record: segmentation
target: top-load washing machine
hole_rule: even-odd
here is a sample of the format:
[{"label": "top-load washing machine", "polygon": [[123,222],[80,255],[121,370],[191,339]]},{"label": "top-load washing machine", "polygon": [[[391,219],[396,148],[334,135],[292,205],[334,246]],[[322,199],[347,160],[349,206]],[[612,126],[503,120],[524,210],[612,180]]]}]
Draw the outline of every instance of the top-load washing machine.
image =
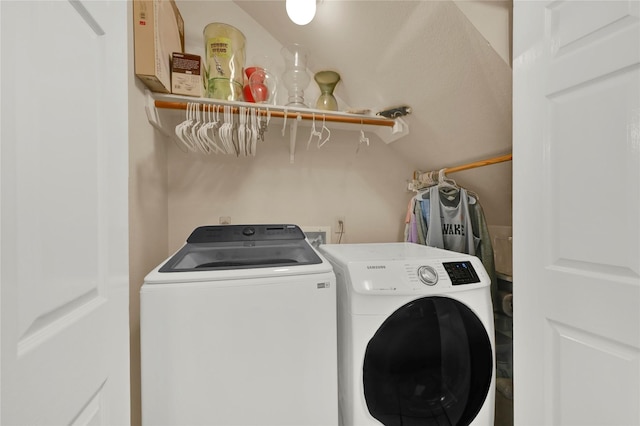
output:
[{"label": "top-load washing machine", "polygon": [[178,252],[148,274],[141,289],[141,328],[142,420],[144,425],[336,425],[338,421],[337,386],[336,285],[331,265],[309,244],[300,228],[294,225],[229,225],[198,227]]},{"label": "top-load washing machine", "polygon": [[321,245],[320,250],[333,265],[338,287],[338,358],[340,423],[346,426],[383,424],[388,426],[429,425],[493,425],[495,390],[493,313],[489,277],[478,258],[458,253],[410,243]]}]

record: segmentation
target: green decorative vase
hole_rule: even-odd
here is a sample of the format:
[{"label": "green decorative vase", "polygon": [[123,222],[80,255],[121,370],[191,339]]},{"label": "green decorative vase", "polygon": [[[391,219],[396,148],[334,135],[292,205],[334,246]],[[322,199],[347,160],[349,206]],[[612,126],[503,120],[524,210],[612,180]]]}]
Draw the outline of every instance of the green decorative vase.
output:
[{"label": "green decorative vase", "polygon": [[337,72],[331,71],[320,71],[315,74],[314,78],[320,89],[321,93],[316,102],[316,108],[321,110],[338,111],[338,106],[337,101],[333,94],[335,88],[340,80],[340,76]]}]

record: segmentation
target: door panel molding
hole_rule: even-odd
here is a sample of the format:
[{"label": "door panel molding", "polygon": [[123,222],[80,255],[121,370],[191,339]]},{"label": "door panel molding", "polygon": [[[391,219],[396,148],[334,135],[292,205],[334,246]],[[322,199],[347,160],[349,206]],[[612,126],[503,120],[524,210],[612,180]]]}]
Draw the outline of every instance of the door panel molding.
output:
[{"label": "door panel molding", "polygon": [[37,318],[28,329],[18,342],[18,358],[37,347],[48,339],[52,338],[67,328],[75,326],[84,317],[91,314],[107,302],[106,298],[99,296],[97,290],[92,290],[87,293],[66,304],[60,306],[56,309]]}]

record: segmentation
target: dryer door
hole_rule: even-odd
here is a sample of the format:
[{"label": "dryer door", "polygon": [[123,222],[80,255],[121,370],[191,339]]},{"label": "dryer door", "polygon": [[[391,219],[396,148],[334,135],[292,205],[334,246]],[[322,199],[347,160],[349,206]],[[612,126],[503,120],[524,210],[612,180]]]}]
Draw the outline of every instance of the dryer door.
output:
[{"label": "dryer door", "polygon": [[493,357],[490,339],[480,319],[464,304],[446,297],[425,297],[406,304],[395,312],[382,324],[368,344],[364,359],[363,374],[364,393],[369,413],[385,425],[468,425],[480,411],[489,391],[493,368]]}]

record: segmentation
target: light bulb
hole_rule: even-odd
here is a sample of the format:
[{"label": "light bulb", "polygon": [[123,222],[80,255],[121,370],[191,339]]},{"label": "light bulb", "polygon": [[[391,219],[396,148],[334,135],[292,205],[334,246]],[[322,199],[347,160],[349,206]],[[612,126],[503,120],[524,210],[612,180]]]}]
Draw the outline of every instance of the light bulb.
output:
[{"label": "light bulb", "polygon": [[316,0],[286,0],[286,10],[289,17],[295,24],[300,25],[305,25],[311,22],[315,15],[316,9]]}]

